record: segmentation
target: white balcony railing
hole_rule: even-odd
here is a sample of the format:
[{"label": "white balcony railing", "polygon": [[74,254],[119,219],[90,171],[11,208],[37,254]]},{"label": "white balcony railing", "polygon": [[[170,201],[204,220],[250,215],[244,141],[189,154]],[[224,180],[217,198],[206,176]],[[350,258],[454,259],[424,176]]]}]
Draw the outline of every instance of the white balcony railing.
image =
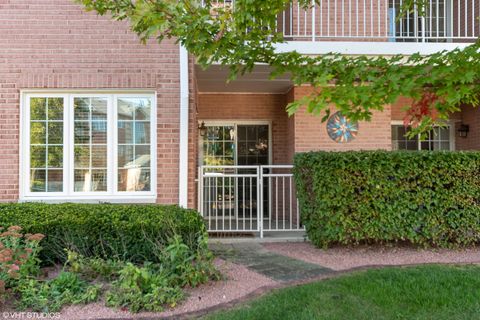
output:
[{"label": "white balcony railing", "polygon": [[[294,0],[278,18],[277,31],[282,33],[288,41],[372,41],[395,42],[442,42],[465,43],[474,42],[480,35],[480,0],[428,0],[423,16],[417,8],[400,16],[400,13],[404,0],[312,0],[312,6],[307,9],[303,8]],[[235,6],[235,0],[224,0],[222,1],[213,1],[213,6]]]}]

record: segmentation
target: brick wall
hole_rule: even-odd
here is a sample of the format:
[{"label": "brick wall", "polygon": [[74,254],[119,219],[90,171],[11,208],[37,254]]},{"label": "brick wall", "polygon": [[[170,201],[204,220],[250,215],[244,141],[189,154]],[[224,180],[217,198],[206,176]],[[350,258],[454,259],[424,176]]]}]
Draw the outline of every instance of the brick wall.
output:
[{"label": "brick wall", "polygon": [[0,2],[0,137],[3,150],[0,165],[0,201],[14,201],[18,199],[19,185],[19,93],[21,89],[36,88],[48,88],[52,89],[65,88],[85,89],[108,88],[118,89],[127,88],[139,88],[157,91],[158,111],[158,164],[157,179],[158,203],[178,203],[179,82],[179,61],[178,46],[172,40],[159,45],[152,41],[145,45],[140,44],[136,35],[129,31],[127,23],[113,21],[108,17],[99,17],[94,13],[85,13],[80,6],[69,0],[11,0]]},{"label": "brick wall", "polygon": [[[359,122],[359,131],[356,139],[348,143],[337,143],[330,139],[326,130],[326,123],[322,123],[320,117],[309,114],[303,109],[298,112],[294,115],[295,137],[295,152],[304,152],[316,150],[340,151],[353,150],[373,150],[380,149],[391,150],[391,114],[390,107],[386,106],[384,112],[374,112],[371,122]],[[306,86],[294,88],[294,92],[295,100],[311,92],[311,88]]]},{"label": "brick wall", "polygon": [[[293,163],[293,159],[295,152],[295,116],[293,115],[289,117],[288,116],[287,125],[287,144],[288,148],[287,152],[287,156],[286,158],[288,159],[289,163]],[[293,102],[295,97],[294,88],[292,88],[286,95],[287,104]]]},{"label": "brick wall", "polygon": [[475,108],[471,106],[463,106],[460,114],[461,116],[461,121],[457,122],[456,130],[458,130],[460,124],[464,124],[469,125],[469,130],[468,134],[466,138],[459,137],[456,131],[456,150],[480,150],[480,111],[478,107]]}]

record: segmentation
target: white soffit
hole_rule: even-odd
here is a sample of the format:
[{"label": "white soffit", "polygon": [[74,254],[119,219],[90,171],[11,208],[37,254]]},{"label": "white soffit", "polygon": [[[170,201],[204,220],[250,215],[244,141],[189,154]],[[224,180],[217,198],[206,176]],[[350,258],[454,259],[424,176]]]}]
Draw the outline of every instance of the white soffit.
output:
[{"label": "white soffit", "polygon": [[206,71],[197,65],[195,71],[198,91],[201,93],[216,92],[233,92],[242,93],[246,92],[259,93],[285,93],[291,88],[292,84],[288,76],[284,76],[271,80],[269,78],[271,67],[264,65],[257,65],[252,72],[238,77],[237,79],[227,83],[229,72],[228,68],[218,65],[212,65]]}]

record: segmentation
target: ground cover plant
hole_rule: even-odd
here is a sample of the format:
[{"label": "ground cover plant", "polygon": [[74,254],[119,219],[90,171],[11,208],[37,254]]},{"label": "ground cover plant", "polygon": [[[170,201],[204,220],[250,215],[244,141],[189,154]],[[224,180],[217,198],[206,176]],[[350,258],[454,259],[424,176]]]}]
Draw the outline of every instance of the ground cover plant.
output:
[{"label": "ground cover plant", "polygon": [[[0,301],[15,301],[14,306],[17,310],[29,310],[41,312],[59,312],[64,305],[83,304],[103,300],[107,306],[135,312],[142,311],[161,311],[168,307],[175,307],[185,296],[184,288],[197,286],[220,277],[213,264],[213,255],[207,247],[207,234],[202,221],[197,219],[198,213],[173,206],[170,213],[165,206],[159,209],[148,206],[125,206],[83,205],[67,205],[24,204],[0,206],[0,221],[15,221],[24,222],[31,219],[26,225],[26,230],[43,230],[45,234],[26,234],[20,225],[9,226],[0,236]],[[113,229],[105,218],[91,216],[91,212],[98,214],[105,212],[107,217],[113,217],[115,234],[123,239],[113,238],[111,234],[100,235],[99,230],[106,232]],[[162,227],[166,233],[156,239],[140,221]],[[104,245],[108,245],[109,250],[84,250],[102,239]],[[77,234],[74,238],[60,239],[49,239],[49,231],[56,237],[70,231]],[[51,271],[54,261],[57,265],[57,271],[47,275],[42,266],[46,264]],[[139,255],[131,254],[135,248],[152,251]],[[56,219],[52,215],[66,209],[66,218],[60,214]],[[125,255],[119,254],[120,243],[129,254]],[[70,244],[62,249],[62,253],[57,252],[62,244]],[[180,221],[180,226],[171,226],[175,221]],[[97,223],[95,231],[87,229]],[[78,251],[76,244],[83,244]],[[144,208],[145,220],[141,219]],[[108,258],[107,253],[116,253]],[[84,226],[75,232],[77,226]],[[131,212],[134,218],[126,215]],[[34,208],[39,210],[35,215]],[[173,215],[180,212],[174,219]]]},{"label": "ground cover plant", "polygon": [[480,266],[437,266],[431,265],[405,268],[387,268],[353,273],[329,280],[277,290],[253,301],[228,311],[224,311],[205,317],[209,320],[240,320],[257,319],[270,320],[283,319],[302,320],[319,319],[338,320],[349,319],[353,320],[388,319],[433,319],[437,320],[480,319]]}]

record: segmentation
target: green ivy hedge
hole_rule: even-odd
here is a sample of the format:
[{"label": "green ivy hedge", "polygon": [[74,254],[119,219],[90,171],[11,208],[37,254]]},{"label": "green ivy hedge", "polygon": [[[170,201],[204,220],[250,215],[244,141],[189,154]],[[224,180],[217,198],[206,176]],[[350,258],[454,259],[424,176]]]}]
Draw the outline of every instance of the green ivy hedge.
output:
[{"label": "green ivy hedge", "polygon": [[137,262],[149,261],[156,262],[157,258],[158,248],[168,243],[176,234],[181,236],[184,243],[192,249],[196,248],[201,237],[207,235],[203,220],[196,211],[181,208],[177,206],[153,205],[86,204],[9,203],[0,205],[0,226],[20,225],[27,233],[42,233],[47,236],[41,243],[43,249],[41,253],[41,260],[49,262],[64,261],[66,257],[65,249],[70,249],[88,257],[93,256],[105,258],[115,258]]},{"label": "green ivy hedge", "polygon": [[325,247],[332,244],[382,243],[404,241],[424,246],[437,246],[441,247],[464,246],[478,243],[480,239],[480,152],[408,152],[360,151],[358,152],[317,152],[297,154],[294,161],[294,173],[303,221],[309,237],[314,244]]}]

